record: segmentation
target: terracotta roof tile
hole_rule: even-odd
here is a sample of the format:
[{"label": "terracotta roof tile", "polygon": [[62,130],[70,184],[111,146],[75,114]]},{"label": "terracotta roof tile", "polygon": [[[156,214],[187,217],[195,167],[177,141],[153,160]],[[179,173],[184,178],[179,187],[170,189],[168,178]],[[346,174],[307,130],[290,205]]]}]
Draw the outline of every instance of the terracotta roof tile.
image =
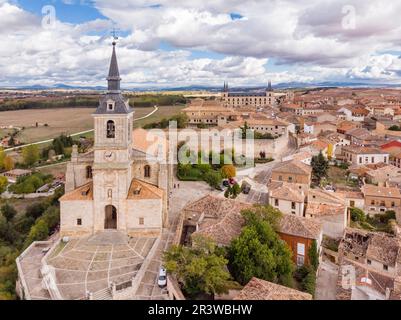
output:
[{"label": "terracotta roof tile", "polygon": [[92,201],[93,199],[93,182],[90,182],[68,193],[67,193],[58,200],[60,201]]},{"label": "terracotta roof tile", "polygon": [[312,296],[310,294],[276,284],[263,280],[256,278],[252,278],[250,282],[246,285],[234,299],[235,300],[312,300]]},{"label": "terracotta roof tile", "polygon": [[129,190],[128,193],[127,199],[130,200],[156,199],[162,199],[164,194],[164,191],[156,186],[153,185],[136,179],[133,179]]}]

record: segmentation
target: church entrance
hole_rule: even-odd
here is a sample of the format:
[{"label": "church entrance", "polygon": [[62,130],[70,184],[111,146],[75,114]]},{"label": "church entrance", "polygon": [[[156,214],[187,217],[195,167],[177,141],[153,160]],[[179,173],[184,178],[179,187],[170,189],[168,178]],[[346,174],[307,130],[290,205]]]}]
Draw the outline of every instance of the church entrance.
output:
[{"label": "church entrance", "polygon": [[109,205],[105,207],[105,229],[117,229],[117,210],[114,206],[110,205]]}]

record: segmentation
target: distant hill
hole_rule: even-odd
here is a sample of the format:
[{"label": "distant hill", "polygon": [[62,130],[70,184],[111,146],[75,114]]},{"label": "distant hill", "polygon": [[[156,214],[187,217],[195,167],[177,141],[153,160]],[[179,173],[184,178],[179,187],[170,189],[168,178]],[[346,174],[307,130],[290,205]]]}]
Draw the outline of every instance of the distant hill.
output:
[{"label": "distant hill", "polygon": [[[397,84],[381,84],[357,82],[332,82],[328,81],[326,82],[311,83],[297,82],[290,82],[273,85],[273,88],[278,90],[287,89],[313,88],[336,87],[363,88],[401,88],[401,85]],[[170,87],[161,87],[151,86],[153,87],[124,88],[122,89],[129,91],[140,91],[144,92],[149,91],[200,91],[221,92],[223,86],[213,86],[191,85],[190,86]],[[5,87],[0,89],[7,90],[7,89],[22,90],[55,90],[59,89],[68,90],[89,90],[102,91],[108,88],[101,86],[73,86],[61,83],[50,86],[35,85],[29,86]],[[239,86],[235,87],[230,87],[230,91],[260,91],[265,90],[266,86]]]}]

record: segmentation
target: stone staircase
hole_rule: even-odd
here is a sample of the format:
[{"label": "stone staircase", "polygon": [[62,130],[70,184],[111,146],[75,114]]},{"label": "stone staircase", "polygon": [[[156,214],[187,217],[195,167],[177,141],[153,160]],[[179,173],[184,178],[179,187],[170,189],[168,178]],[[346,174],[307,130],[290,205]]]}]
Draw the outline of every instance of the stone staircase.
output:
[{"label": "stone staircase", "polygon": [[103,289],[92,294],[91,300],[113,300],[112,295],[109,288],[104,288],[106,289]]}]

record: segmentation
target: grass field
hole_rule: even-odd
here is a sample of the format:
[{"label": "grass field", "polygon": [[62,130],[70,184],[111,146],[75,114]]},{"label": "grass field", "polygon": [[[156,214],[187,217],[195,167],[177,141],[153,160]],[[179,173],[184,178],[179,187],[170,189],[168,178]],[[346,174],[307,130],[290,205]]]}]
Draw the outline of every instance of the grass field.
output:
[{"label": "grass field", "polygon": [[[23,131],[18,134],[18,139],[23,143],[31,143],[51,139],[63,134],[70,135],[75,133],[93,129],[93,120],[92,115],[94,108],[64,108],[62,109],[51,109],[29,110],[10,111],[0,112],[0,126],[5,126],[26,127]],[[150,117],[146,119],[135,121],[134,126],[139,127],[151,122],[159,121],[163,118],[167,118],[179,113],[185,106],[165,106],[160,108],[157,112]],[[154,108],[135,108],[135,113],[134,118],[140,118],[152,112]],[[39,127],[34,126],[39,122]],[[49,126],[44,126],[45,123]]]},{"label": "grass field", "polygon": [[[175,106],[160,106],[158,112],[157,112],[148,118],[134,122],[134,127],[138,128],[150,123],[154,122],[158,122],[164,118],[169,118],[175,115],[176,115],[180,114],[181,110],[185,108],[186,107],[182,105],[179,105]],[[149,108],[137,108],[139,109],[135,109],[135,113],[134,118],[140,118],[141,116],[139,111],[143,109],[145,109],[149,110]],[[149,112],[145,113],[148,114]]]},{"label": "grass field", "polygon": [[57,176],[61,174],[66,174],[67,164],[66,162],[55,165],[49,166],[42,168],[38,168],[37,170],[42,173],[48,175],[46,174],[50,174],[54,176]]}]

